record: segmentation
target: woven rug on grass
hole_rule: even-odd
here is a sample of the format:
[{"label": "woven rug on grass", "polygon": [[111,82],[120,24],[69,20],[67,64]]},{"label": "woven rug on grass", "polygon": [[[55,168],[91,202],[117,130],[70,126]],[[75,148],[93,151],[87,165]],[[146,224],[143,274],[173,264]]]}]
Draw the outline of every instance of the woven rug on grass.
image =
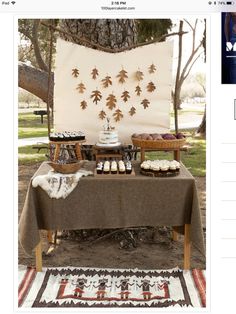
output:
[{"label": "woven rug on grass", "polygon": [[91,268],[75,268],[71,267],[59,268],[43,268],[42,272],[36,272],[35,268],[31,268],[24,266],[19,266],[19,276],[18,303],[19,307],[126,307],[206,307],[205,284],[205,271],[196,269],[187,271],[184,271],[177,268],[166,270],[113,269]]}]

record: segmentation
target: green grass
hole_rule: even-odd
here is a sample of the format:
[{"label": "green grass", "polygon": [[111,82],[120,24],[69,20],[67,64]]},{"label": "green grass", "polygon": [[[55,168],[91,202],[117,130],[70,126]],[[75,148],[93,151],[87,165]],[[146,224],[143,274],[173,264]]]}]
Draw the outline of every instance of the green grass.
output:
[{"label": "green grass", "polygon": [[[42,149],[38,152],[37,153],[37,149],[33,149],[31,145],[27,146],[19,147],[18,150],[18,161],[20,165],[33,164],[37,162],[41,162],[47,160],[46,156],[44,155],[48,152],[47,151],[46,149]],[[43,147],[47,145],[43,144],[41,145],[37,145]]]},{"label": "green grass", "polygon": [[40,137],[46,136],[48,135],[47,128],[47,118],[45,115],[43,120],[43,124],[41,124],[41,120],[40,116],[37,116],[32,113],[20,113],[18,116],[18,137],[21,138]]}]

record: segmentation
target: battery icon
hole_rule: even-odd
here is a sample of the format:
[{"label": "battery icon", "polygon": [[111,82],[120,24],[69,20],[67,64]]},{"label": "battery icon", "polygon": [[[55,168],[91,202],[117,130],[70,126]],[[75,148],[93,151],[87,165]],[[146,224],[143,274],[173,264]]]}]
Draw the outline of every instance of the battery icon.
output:
[{"label": "battery icon", "polygon": [[232,5],[234,3],[231,1],[225,3],[228,5]]}]

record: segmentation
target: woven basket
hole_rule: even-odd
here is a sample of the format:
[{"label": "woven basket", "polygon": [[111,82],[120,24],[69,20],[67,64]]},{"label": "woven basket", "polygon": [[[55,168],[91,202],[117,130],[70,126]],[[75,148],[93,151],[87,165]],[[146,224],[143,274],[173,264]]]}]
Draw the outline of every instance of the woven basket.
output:
[{"label": "woven basket", "polygon": [[134,146],[143,148],[152,149],[177,149],[181,147],[185,144],[186,140],[185,138],[181,139],[169,140],[146,140],[135,138],[131,137]]},{"label": "woven basket", "polygon": [[54,162],[50,162],[49,164],[54,170],[55,171],[59,173],[65,174],[69,174],[77,172],[81,167],[81,163],[80,162],[76,162],[65,164],[59,164]]}]

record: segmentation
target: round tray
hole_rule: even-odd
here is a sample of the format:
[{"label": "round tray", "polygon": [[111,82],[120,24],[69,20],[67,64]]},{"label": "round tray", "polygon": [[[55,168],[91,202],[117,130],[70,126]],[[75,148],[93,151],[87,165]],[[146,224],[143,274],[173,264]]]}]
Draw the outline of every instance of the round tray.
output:
[{"label": "round tray", "polygon": [[49,162],[49,164],[54,170],[55,171],[59,173],[65,174],[69,174],[77,172],[81,167],[83,165],[79,162],[75,162],[66,164],[60,164],[53,162]]},{"label": "round tray", "polygon": [[138,147],[145,148],[154,148],[159,149],[157,148],[166,149],[177,149],[181,147],[185,144],[186,140],[185,138],[181,139],[171,140],[144,140],[132,137],[131,140],[132,138],[133,145]]},{"label": "round tray", "polygon": [[179,171],[171,172],[163,173],[159,172],[161,173],[155,173],[147,171],[140,170],[140,172],[142,175],[154,177],[174,177],[179,175]]}]

